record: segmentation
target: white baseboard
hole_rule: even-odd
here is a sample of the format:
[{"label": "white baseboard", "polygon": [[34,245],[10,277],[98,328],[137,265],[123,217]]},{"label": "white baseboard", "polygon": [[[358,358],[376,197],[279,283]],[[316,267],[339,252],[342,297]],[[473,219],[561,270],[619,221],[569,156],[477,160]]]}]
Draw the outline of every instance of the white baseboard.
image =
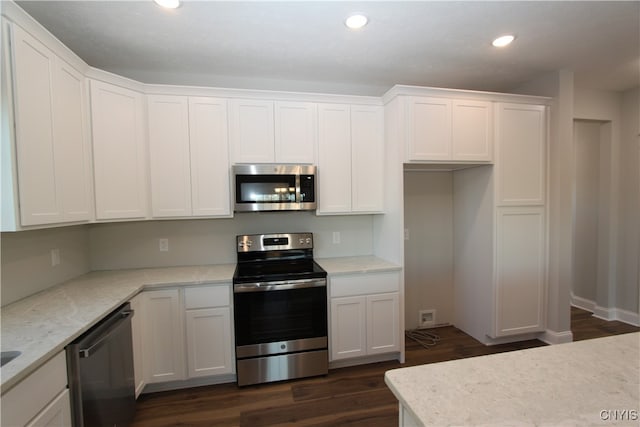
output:
[{"label": "white baseboard", "polygon": [[640,326],[640,314],[631,311],[618,308],[608,308],[599,306],[593,301],[576,296],[571,292],[571,305],[584,310],[589,311],[596,317],[604,320],[611,321],[615,320],[635,326]]},{"label": "white baseboard", "polygon": [[568,343],[573,341],[573,335],[570,330],[558,332],[550,330],[545,330],[538,338],[539,340],[551,345],[559,344]]}]

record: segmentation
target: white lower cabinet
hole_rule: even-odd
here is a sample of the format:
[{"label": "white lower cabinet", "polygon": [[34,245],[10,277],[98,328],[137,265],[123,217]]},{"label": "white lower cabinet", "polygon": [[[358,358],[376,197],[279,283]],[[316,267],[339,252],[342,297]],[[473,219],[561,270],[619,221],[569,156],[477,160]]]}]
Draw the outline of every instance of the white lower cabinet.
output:
[{"label": "white lower cabinet", "polygon": [[229,285],[212,285],[185,289],[187,368],[189,378],[233,373],[235,369],[233,350],[231,319],[231,289]]},{"label": "white lower cabinet", "polygon": [[[235,360],[233,350],[232,315],[231,306],[231,285],[226,283],[190,287],[145,291],[141,294],[142,312],[141,338],[143,359],[144,383],[149,384],[185,380],[193,378],[226,374],[233,374],[235,370]],[[134,342],[134,365],[136,363]],[[136,385],[140,384],[136,375]]]},{"label": "white lower cabinet", "polygon": [[142,328],[142,336],[145,379],[146,384],[179,380],[183,380],[186,374],[184,354],[184,341],[183,314],[179,289],[165,289],[161,290],[147,291],[143,293],[144,314]]},{"label": "white lower cabinet", "polygon": [[69,395],[67,384],[66,356],[63,350],[15,386],[1,396],[2,408],[0,425],[13,427],[22,426],[57,426],[64,427],[71,426],[71,413]]},{"label": "white lower cabinet", "polygon": [[331,320],[330,335],[331,361],[400,351],[399,308],[399,275],[396,271],[392,272],[350,275],[330,278],[330,312]]},{"label": "white lower cabinet", "polygon": [[144,312],[143,305],[143,294],[139,294],[130,300],[131,308],[134,312],[134,316],[132,318],[132,334],[134,373],[135,393],[136,399],[145,387],[144,364],[143,353],[142,332]]}]

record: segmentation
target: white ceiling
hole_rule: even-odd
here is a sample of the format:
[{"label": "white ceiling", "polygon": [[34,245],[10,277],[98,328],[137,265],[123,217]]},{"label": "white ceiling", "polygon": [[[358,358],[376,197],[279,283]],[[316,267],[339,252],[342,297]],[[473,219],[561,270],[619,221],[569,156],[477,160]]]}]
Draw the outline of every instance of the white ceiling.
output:
[{"label": "white ceiling", "polygon": [[[257,2],[184,1],[180,8],[172,11],[162,9],[148,1],[17,1],[19,5],[92,66],[148,83],[157,83],[371,95],[380,95],[395,84],[403,84],[494,91],[509,91],[543,73],[560,69],[574,70],[576,86],[618,91],[640,86],[640,1],[614,2],[553,1],[513,2],[400,1],[382,2],[317,1]],[[363,12],[371,21],[364,29],[354,32],[346,29],[342,21],[350,12]],[[510,47],[499,50],[490,45],[491,39],[504,33],[516,33],[517,39]]]}]

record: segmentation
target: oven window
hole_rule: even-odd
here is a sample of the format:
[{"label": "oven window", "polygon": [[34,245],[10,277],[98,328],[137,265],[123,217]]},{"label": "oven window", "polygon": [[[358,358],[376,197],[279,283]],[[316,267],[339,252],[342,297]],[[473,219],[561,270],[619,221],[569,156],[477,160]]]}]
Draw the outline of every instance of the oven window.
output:
[{"label": "oven window", "polygon": [[296,175],[236,175],[236,203],[257,203],[261,202],[280,203],[292,203],[296,202]]},{"label": "oven window", "polygon": [[236,344],[238,346],[327,336],[327,305],[326,287],[307,288],[275,291],[234,293],[235,328]]}]

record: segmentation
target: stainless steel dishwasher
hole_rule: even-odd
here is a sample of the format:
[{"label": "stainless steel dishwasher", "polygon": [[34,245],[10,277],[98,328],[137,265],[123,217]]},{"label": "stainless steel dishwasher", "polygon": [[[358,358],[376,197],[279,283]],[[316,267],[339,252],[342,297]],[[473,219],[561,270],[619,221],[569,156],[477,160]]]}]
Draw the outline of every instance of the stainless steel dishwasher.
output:
[{"label": "stainless steel dishwasher", "polygon": [[118,427],[130,425],[135,413],[135,399],[131,320],[134,313],[128,302],[106,316],[103,320],[72,343],[66,348],[69,386],[71,399],[73,427]]}]

